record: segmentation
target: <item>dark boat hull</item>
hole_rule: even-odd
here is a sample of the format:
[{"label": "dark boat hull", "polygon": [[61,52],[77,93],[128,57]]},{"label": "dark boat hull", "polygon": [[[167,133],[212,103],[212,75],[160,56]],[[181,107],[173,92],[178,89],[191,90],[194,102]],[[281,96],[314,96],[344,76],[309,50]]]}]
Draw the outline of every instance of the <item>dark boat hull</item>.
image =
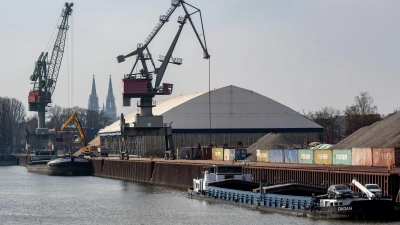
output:
[{"label": "dark boat hull", "polygon": [[273,213],[280,213],[294,216],[321,219],[339,219],[350,220],[354,219],[363,220],[400,220],[400,203],[387,200],[365,200],[355,201],[347,206],[337,206],[317,207],[312,212],[308,209],[296,209],[272,207],[265,206],[233,201],[210,197],[193,191],[190,187],[188,190],[188,194],[190,198],[223,203],[253,208],[261,211]]},{"label": "dark boat hull", "polygon": [[41,163],[30,165],[26,165],[29,172],[37,173],[46,175],[61,176],[83,176],[90,175],[90,162],[85,159],[77,159],[68,158],[64,159],[58,159],[52,160],[45,164],[39,164]]}]

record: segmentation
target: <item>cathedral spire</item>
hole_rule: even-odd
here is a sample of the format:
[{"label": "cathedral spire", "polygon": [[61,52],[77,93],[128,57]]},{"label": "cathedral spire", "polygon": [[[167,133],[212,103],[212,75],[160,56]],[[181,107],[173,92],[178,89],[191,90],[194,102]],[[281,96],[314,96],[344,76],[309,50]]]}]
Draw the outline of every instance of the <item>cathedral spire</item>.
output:
[{"label": "cathedral spire", "polygon": [[112,82],[111,78],[111,74],[110,74],[108,90],[108,94],[107,94],[105,111],[107,116],[110,118],[111,122],[115,122],[115,121],[117,118],[115,100],[115,98],[113,94]]},{"label": "cathedral spire", "polygon": [[96,92],[95,79],[95,75],[93,75],[92,86],[91,95],[90,93],[88,104],[88,110],[97,111],[98,111],[99,107],[98,97]]}]

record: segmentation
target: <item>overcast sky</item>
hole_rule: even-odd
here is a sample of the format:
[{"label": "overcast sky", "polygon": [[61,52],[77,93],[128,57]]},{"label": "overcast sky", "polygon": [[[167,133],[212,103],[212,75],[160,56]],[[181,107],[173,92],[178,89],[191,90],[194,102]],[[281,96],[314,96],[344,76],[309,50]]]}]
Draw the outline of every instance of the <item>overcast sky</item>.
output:
[{"label": "overcast sky", "polygon": [[[369,92],[378,108],[378,113],[387,114],[399,107],[400,35],[400,1],[366,0],[302,0],[295,1],[273,0],[186,0],[191,4],[201,9],[208,48],[211,58],[211,89],[232,85],[251,90],[281,103],[297,111],[308,110],[314,111],[329,106],[342,110],[353,103],[353,98],[362,91]],[[137,43],[143,43],[158,21],[159,15],[165,14],[170,6],[170,0],[78,0],[74,3],[68,38],[68,49],[65,53],[53,99],[54,104],[66,107],[71,106],[87,107],[93,74],[95,75],[97,92],[100,106],[105,102],[110,74],[112,79],[118,114],[136,112],[136,99],[132,99],[132,107],[122,107],[121,80],[124,74],[129,73],[134,63],[134,57],[129,58],[123,63],[117,63],[116,56],[128,54],[136,49]],[[33,71],[35,63],[41,52],[45,50],[66,0],[0,0],[0,59],[1,71],[0,96],[16,98],[28,106],[27,97],[32,85],[29,78]],[[186,23],[173,56],[183,58],[183,65],[169,65],[162,82],[174,84],[173,96],[208,89],[208,63],[190,25]],[[180,6],[148,47],[156,60],[160,54],[165,55],[178,28],[177,17],[184,14]]]}]

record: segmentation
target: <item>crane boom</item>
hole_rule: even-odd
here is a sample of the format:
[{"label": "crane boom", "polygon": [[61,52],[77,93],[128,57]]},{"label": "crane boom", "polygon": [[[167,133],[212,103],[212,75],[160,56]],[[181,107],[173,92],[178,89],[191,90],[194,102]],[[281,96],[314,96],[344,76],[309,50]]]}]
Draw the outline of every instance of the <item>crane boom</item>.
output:
[{"label": "crane boom", "polygon": [[185,16],[182,20],[181,18],[178,20],[181,24],[177,33],[166,55],[162,63],[162,64],[158,70],[156,78],[155,87],[159,87],[163,76],[168,65],[171,57],[180,35],[187,18],[189,17]]},{"label": "crane boom", "polygon": [[68,17],[71,16],[73,3],[65,3],[65,9],[63,9],[61,17],[63,18],[61,23],[59,27],[58,26],[59,31],[56,38],[50,60],[50,64],[48,70],[46,87],[49,88],[45,95],[53,95],[54,91],[58,77],[59,72],[63,56],[66,38],[67,31],[69,27],[68,24]]},{"label": "crane boom", "polygon": [[360,183],[355,179],[352,180],[352,184],[354,184],[356,186],[362,191],[366,194],[369,200],[375,199],[376,196],[369,190]]},{"label": "crane boom", "polygon": [[82,141],[81,140],[82,146],[83,147],[85,147],[87,145],[86,138],[84,133],[80,122],[78,117],[76,113],[73,113],[65,123],[66,124],[63,124],[60,130],[62,132],[69,123],[73,120],[75,120],[76,125],[79,132],[80,137]]},{"label": "crane boom", "polygon": [[[185,4],[182,4],[184,10],[194,31],[199,42],[203,50],[203,54],[205,59],[209,59],[210,57],[209,53],[208,53],[205,36],[202,20],[201,12],[200,9],[197,8],[185,2]],[[202,30],[203,42],[200,38],[200,36],[197,31],[195,27],[191,18],[191,15],[197,12],[198,12],[199,12],[201,22]],[[186,4],[196,9],[196,11],[190,14],[187,9],[185,5]]]}]

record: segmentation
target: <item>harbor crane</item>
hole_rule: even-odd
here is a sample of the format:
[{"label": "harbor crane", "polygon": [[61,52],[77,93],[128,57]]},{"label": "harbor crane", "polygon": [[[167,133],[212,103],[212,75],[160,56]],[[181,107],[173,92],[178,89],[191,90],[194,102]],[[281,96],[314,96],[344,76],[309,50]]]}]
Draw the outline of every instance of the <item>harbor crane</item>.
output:
[{"label": "harbor crane", "polygon": [[[129,157],[124,142],[127,137],[152,136],[165,136],[165,159],[175,159],[175,155],[172,137],[172,131],[171,124],[164,124],[162,115],[152,115],[152,108],[157,105],[153,99],[156,95],[171,95],[173,88],[173,84],[165,83],[160,84],[169,63],[177,65],[182,65],[182,58],[173,58],[172,55],[186,21],[190,23],[203,51],[203,56],[206,60],[210,58],[207,48],[205,36],[200,9],[189,4],[182,0],[172,0],[171,5],[166,14],[159,17],[159,21],[155,27],[148,36],[143,43],[139,43],[136,50],[126,55],[119,55],[117,58],[118,63],[124,62],[127,57],[137,56],[133,67],[129,74],[125,74],[122,80],[123,90],[122,88],[123,106],[130,106],[130,102],[131,98],[140,98],[136,106],[140,108],[140,114],[136,114],[136,121],[132,124],[126,123],[122,113],[120,122],[121,132],[121,154],[120,158],[124,159],[125,156]],[[156,67],[148,46],[166,22],[168,22],[174,11],[181,5],[186,15],[178,17],[179,28],[168,51],[165,56],[160,56],[159,61],[163,62],[160,67]],[[198,32],[192,20],[192,15],[199,13],[201,25],[201,33]],[[139,60],[142,67],[139,71],[135,72],[135,68],[137,69]],[[149,60],[153,69],[151,71],[147,63]],[[195,12],[188,12],[189,7],[193,8]],[[153,76],[157,76],[153,85]]]},{"label": "harbor crane", "polygon": [[58,27],[58,33],[56,37],[50,60],[48,62],[48,52],[42,52],[37,61],[32,75],[30,76],[30,80],[33,85],[33,89],[29,93],[28,99],[29,107],[29,111],[34,111],[38,113],[38,127],[35,132],[31,132],[27,131],[27,135],[26,150],[29,151],[30,143],[36,140],[51,140],[54,147],[55,141],[55,134],[49,134],[48,130],[45,126],[45,118],[46,108],[52,101],[52,96],[54,93],[60,69],[64,51],[67,31],[69,29],[68,20],[72,12],[73,3],[65,3],[65,4],[61,14],[62,21]]}]

